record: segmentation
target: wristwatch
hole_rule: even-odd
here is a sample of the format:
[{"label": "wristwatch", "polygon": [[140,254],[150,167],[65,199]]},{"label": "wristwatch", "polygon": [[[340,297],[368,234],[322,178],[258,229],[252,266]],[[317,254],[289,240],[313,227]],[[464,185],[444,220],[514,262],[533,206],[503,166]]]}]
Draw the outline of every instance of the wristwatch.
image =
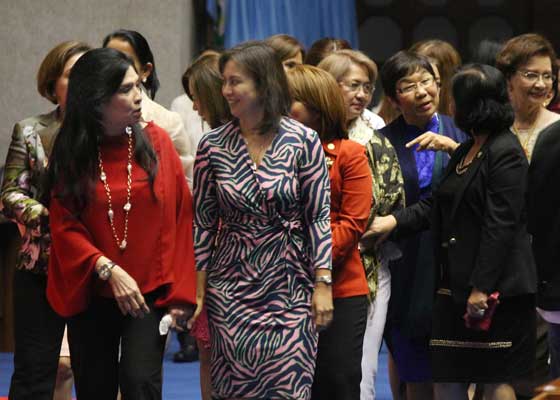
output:
[{"label": "wristwatch", "polygon": [[109,279],[111,277],[112,271],[112,270],[116,265],[113,261],[109,261],[105,263],[97,270],[97,273],[100,279],[105,281]]},{"label": "wristwatch", "polygon": [[322,275],[315,278],[315,283],[323,283],[329,286],[331,286],[333,282],[332,277],[333,276],[327,275]]}]

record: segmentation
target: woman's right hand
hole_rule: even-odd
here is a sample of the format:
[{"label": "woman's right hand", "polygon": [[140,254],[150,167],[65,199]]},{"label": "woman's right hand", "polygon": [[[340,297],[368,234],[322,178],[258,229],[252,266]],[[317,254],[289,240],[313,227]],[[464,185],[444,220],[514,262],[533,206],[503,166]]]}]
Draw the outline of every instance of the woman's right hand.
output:
[{"label": "woman's right hand", "polygon": [[196,308],[194,313],[191,318],[187,322],[187,328],[190,330],[199,316],[202,311],[205,301],[207,282],[207,275],[206,271],[197,271],[196,276]]},{"label": "woman's right hand", "polygon": [[190,330],[199,316],[203,309],[205,300],[203,296],[198,296],[197,294],[196,301],[196,307],[195,311],[192,316],[187,322],[187,328]]},{"label": "woman's right hand", "polygon": [[146,303],[144,298],[140,291],[136,281],[123,269],[120,266],[116,265],[111,269],[111,276],[109,279],[109,283],[116,301],[123,315],[129,314],[134,317],[141,317],[150,312],[149,308]]},{"label": "woman's right hand", "polygon": [[312,316],[318,331],[326,329],[332,321],[334,308],[332,294],[332,287],[321,282],[315,284],[315,286],[312,297]]},{"label": "woman's right hand", "polygon": [[447,136],[428,131],[409,142],[405,144],[406,148],[409,148],[417,144],[418,146],[417,151],[423,151],[427,150],[436,151],[442,151],[447,152],[450,156],[455,151],[459,144]]}]

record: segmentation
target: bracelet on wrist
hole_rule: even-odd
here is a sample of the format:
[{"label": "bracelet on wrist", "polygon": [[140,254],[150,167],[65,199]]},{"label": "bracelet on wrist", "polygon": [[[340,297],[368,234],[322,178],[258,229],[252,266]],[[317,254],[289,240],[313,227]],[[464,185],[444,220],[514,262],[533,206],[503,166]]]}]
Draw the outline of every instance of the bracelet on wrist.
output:
[{"label": "bracelet on wrist", "polygon": [[317,276],[315,279],[315,284],[319,283],[323,283],[327,285],[327,286],[331,286],[333,283],[332,276],[328,275],[324,275],[320,276]]},{"label": "bracelet on wrist", "polygon": [[111,277],[112,273],[112,270],[116,265],[117,264],[111,261],[109,261],[101,265],[97,270],[98,277],[102,280],[107,280]]}]

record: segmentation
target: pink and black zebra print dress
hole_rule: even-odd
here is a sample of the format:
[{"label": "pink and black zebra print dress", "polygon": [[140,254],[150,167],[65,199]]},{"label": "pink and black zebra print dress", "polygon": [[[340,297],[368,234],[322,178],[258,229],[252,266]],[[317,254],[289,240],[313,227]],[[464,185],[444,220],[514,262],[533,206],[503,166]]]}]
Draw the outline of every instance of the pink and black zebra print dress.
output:
[{"label": "pink and black zebra print dress", "polygon": [[291,119],[282,118],[279,129],[258,168],[251,159],[238,127],[231,122],[206,134],[200,142],[194,169],[195,225],[195,253],[197,269],[207,271],[207,292],[206,301],[211,334],[212,364],[211,370],[214,394],[220,398],[297,399],[310,399],[317,345],[317,333],[311,314],[311,301],[316,268],[331,268],[330,192],[328,171],[319,137],[314,131]]}]

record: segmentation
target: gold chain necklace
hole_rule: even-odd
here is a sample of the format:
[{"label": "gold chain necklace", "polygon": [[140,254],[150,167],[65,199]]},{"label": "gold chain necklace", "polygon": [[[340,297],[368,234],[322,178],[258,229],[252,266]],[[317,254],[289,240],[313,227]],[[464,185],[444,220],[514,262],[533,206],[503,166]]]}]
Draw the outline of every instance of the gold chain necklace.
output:
[{"label": "gold chain necklace", "polygon": [[515,125],[515,122],[512,126],[512,130],[518,139],[521,145],[521,146],[524,151],[527,158],[530,159],[529,144],[532,137],[536,130],[536,127],[538,119],[538,114],[537,117],[531,126],[527,131],[527,136],[525,140],[523,141],[521,140],[520,131]]},{"label": "gold chain necklace", "polygon": [[467,155],[465,155],[456,166],[455,170],[456,170],[457,175],[461,175],[465,173],[471,164],[472,164],[473,160],[466,162],[466,159]]},{"label": "gold chain necklace", "polygon": [[111,192],[110,188],[107,181],[107,176],[104,170],[101,152],[101,150],[98,146],[98,156],[100,175],[100,179],[103,183],[107,198],[108,207],[108,211],[107,213],[113,236],[120,250],[123,251],[126,249],[127,245],[128,225],[129,213],[132,207],[131,202],[132,172],[132,148],[133,144],[132,133],[132,128],[128,125],[125,130],[125,131],[128,136],[128,153],[126,170],[127,168],[127,195],[126,202],[123,207],[124,213],[125,214],[123,240],[119,240],[114,223],[114,215]]},{"label": "gold chain necklace", "polygon": [[[261,163],[267,150],[271,143],[271,136],[270,132],[263,135],[259,138],[262,143],[257,143],[259,140],[254,140],[253,138],[249,139],[248,136],[242,135],[243,138],[246,144],[247,149],[250,157],[253,162],[254,167]],[[256,147],[254,154],[249,150],[254,146]]]}]

